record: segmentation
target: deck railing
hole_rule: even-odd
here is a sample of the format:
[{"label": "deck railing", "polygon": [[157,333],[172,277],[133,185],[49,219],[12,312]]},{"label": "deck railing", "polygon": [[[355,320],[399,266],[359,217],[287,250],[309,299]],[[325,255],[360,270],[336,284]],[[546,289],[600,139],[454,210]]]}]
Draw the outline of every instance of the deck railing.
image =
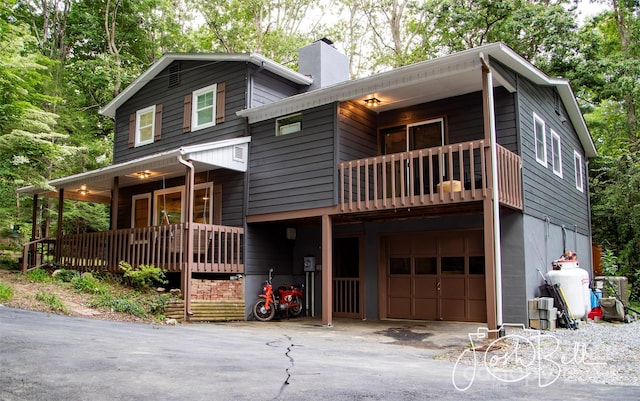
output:
[{"label": "deck railing", "polygon": [[357,278],[333,278],[333,311],[335,316],[344,317],[360,317],[360,280]]},{"label": "deck railing", "polygon": [[[153,265],[167,271],[180,271],[185,268],[188,258],[186,245],[187,229],[186,223],[168,225],[123,229],[92,233],[65,235],[60,239],[58,244],[61,248],[61,257],[58,263],[69,268],[83,271],[98,270],[120,272],[119,261],[125,261],[133,266],[144,265]],[[192,272],[211,272],[240,273],[244,272],[243,256],[244,234],[243,228],[193,223],[193,237]]]},{"label": "deck railing", "polygon": [[[474,141],[380,156],[339,163],[340,191],[339,207],[342,212],[367,211],[446,204],[480,200],[490,195],[487,176],[488,143],[482,140]],[[511,207],[522,208],[521,191],[520,157],[498,145],[498,183],[500,191],[500,201]]]},{"label": "deck railing", "polygon": [[22,271],[26,273],[29,270],[48,265],[55,259],[55,239],[51,238],[41,238],[24,244],[23,253],[21,264]]}]

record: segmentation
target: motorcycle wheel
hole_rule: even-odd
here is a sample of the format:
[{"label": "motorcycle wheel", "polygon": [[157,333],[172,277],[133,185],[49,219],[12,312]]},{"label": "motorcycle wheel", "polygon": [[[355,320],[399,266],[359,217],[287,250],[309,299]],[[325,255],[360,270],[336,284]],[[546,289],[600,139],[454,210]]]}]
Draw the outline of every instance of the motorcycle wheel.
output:
[{"label": "motorcycle wheel", "polygon": [[266,301],[263,299],[259,299],[255,304],[253,310],[255,318],[260,321],[267,321],[272,320],[275,315],[275,305],[272,303],[269,304],[269,310],[266,309]]},{"label": "motorcycle wheel", "polygon": [[302,298],[299,296],[294,296],[291,303],[295,305],[290,307],[289,312],[291,316],[296,317],[300,316],[303,310]]}]

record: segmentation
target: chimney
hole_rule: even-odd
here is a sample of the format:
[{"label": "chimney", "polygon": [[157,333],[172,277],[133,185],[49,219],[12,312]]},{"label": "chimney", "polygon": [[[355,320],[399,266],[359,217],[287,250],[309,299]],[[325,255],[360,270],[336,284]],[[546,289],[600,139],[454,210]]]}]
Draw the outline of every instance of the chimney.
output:
[{"label": "chimney", "polygon": [[333,42],[326,38],[322,38],[298,50],[299,58],[298,64],[300,73],[311,77],[314,81],[309,90],[318,89],[349,80],[349,60],[347,56],[341,53],[334,47]]}]

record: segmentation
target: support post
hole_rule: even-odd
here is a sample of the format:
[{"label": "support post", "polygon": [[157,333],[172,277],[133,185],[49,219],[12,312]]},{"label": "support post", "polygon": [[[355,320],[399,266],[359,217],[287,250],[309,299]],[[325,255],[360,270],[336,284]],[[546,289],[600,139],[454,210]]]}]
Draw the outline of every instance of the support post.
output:
[{"label": "support post", "polygon": [[327,327],[332,327],[333,299],[333,283],[332,260],[332,223],[330,215],[323,215],[322,218],[322,324]]},{"label": "support post", "polygon": [[502,324],[502,299],[501,248],[500,233],[498,180],[497,168],[497,147],[492,75],[488,62],[481,52],[480,56],[482,64],[482,78],[484,137],[490,144],[489,153],[486,158],[488,171],[487,178],[488,184],[491,190],[490,196],[483,201],[485,257],[485,270],[487,305],[487,322],[489,330],[497,330]]},{"label": "support post", "polygon": [[185,237],[185,252],[183,253],[182,268],[182,276],[184,303],[184,316],[185,322],[193,314],[191,310],[191,274],[193,266],[193,197],[195,177],[195,168],[191,162],[183,159],[180,155],[177,160],[187,167],[185,177],[186,191],[186,203],[187,207],[186,214],[186,230],[184,230]]},{"label": "support post", "polygon": [[62,236],[63,232],[62,228],[63,222],[64,198],[64,188],[60,188],[59,192],[58,203],[58,217],[56,237],[55,248],[54,252],[55,254],[55,262],[59,262],[61,257],[61,248],[60,243]]},{"label": "support post", "polygon": [[118,227],[118,210],[119,188],[119,177],[117,176],[113,178],[113,181],[111,195],[111,215],[110,213],[111,220],[110,224],[111,230],[116,230]]}]

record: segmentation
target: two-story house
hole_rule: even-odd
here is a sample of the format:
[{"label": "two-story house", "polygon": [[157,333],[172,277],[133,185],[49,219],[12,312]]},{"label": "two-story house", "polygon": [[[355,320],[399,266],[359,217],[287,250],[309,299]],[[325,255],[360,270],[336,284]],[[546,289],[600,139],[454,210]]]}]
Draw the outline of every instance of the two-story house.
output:
[{"label": "two-story house", "polygon": [[[57,232],[55,247],[56,261],[81,269],[117,270],[118,261],[164,267],[184,289],[185,310],[209,288],[209,300],[220,301],[225,291],[244,301],[245,317],[251,318],[252,306],[269,268],[275,268],[276,284],[304,280],[307,284],[306,310],[331,325],[333,315],[375,319],[396,318],[487,322],[492,329],[503,322],[527,322],[527,299],[536,295],[543,274],[565,249],[577,251],[582,267],[590,270],[591,237],[586,161],[597,153],[568,82],[547,76],[502,43],[487,45],[355,80],[348,80],[347,58],[323,40],[301,49],[298,73],[256,54],[172,54],[164,56],[100,112],[116,119],[113,166],[51,181],[57,192],[46,193],[30,187],[18,190],[23,194],[111,202],[111,231],[72,236]],[[47,241],[41,238],[25,247],[25,252]]]}]

